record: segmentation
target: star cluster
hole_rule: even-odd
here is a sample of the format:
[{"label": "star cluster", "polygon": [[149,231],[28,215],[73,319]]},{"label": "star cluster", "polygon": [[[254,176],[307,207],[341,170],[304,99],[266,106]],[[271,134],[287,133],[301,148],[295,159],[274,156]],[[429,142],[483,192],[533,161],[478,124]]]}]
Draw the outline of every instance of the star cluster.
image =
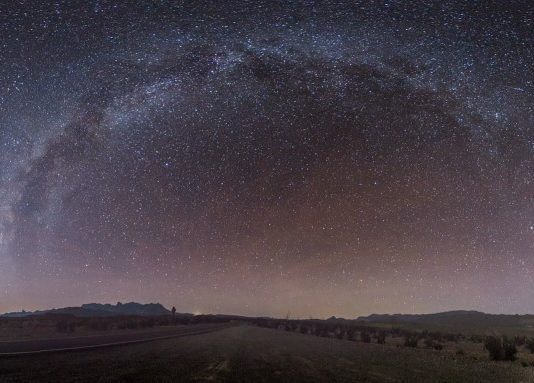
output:
[{"label": "star cluster", "polygon": [[463,308],[495,312],[533,312],[534,304],[529,293],[534,287],[534,57],[533,11],[528,1],[489,2],[423,1],[60,1],[37,2],[18,0],[0,6],[0,311],[72,305],[90,301],[160,301],[179,310],[257,315],[338,316],[352,317],[372,312],[424,312]]}]

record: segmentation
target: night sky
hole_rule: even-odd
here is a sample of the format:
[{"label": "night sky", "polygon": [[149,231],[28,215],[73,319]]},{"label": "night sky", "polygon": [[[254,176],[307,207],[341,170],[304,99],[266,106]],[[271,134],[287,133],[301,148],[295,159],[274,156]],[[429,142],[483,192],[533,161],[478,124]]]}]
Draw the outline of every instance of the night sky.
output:
[{"label": "night sky", "polygon": [[453,309],[473,309],[497,313],[534,313],[534,19],[531,1],[74,1],[12,1],[0,3],[0,312],[118,301],[160,302],[179,311],[303,317],[355,316],[378,312],[432,312]]}]

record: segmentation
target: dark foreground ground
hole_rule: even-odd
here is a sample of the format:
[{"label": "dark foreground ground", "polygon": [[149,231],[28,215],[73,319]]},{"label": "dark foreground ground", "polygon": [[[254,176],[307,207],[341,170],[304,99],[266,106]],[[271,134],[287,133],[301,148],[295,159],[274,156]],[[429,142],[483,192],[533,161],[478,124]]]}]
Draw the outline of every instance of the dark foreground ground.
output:
[{"label": "dark foreground ground", "polygon": [[86,351],[70,352],[33,356],[0,358],[0,379],[1,383],[16,382],[445,382],[449,383],[458,382],[534,382],[534,368],[508,362],[494,362],[451,353],[420,349],[401,348],[389,345],[365,344],[247,326],[236,326],[209,333],[132,345]]}]

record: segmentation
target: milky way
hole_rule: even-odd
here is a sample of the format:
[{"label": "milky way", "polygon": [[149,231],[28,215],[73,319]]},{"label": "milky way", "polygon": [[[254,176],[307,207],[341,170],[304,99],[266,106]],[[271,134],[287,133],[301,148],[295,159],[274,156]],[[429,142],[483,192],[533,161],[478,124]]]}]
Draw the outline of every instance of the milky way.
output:
[{"label": "milky way", "polygon": [[0,311],[76,305],[85,302],[158,301],[182,311],[285,316],[288,311],[297,317],[355,316],[372,312],[426,312],[450,309],[475,309],[492,312],[534,312],[534,70],[533,12],[529,1],[324,1],[116,1],[17,1],[0,4]]}]

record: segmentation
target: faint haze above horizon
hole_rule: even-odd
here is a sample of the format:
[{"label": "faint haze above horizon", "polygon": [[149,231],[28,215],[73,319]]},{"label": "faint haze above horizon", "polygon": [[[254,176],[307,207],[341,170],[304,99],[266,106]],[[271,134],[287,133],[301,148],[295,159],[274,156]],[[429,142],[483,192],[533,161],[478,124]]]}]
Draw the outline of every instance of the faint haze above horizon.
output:
[{"label": "faint haze above horizon", "polygon": [[62,0],[33,2],[19,0],[0,3],[0,312],[74,306],[87,302],[160,302],[181,312],[222,313],[257,316],[338,317],[352,318],[373,313],[426,313],[462,309],[496,313],[534,313],[534,57],[533,8],[528,0],[482,2],[434,1],[165,1]]}]

